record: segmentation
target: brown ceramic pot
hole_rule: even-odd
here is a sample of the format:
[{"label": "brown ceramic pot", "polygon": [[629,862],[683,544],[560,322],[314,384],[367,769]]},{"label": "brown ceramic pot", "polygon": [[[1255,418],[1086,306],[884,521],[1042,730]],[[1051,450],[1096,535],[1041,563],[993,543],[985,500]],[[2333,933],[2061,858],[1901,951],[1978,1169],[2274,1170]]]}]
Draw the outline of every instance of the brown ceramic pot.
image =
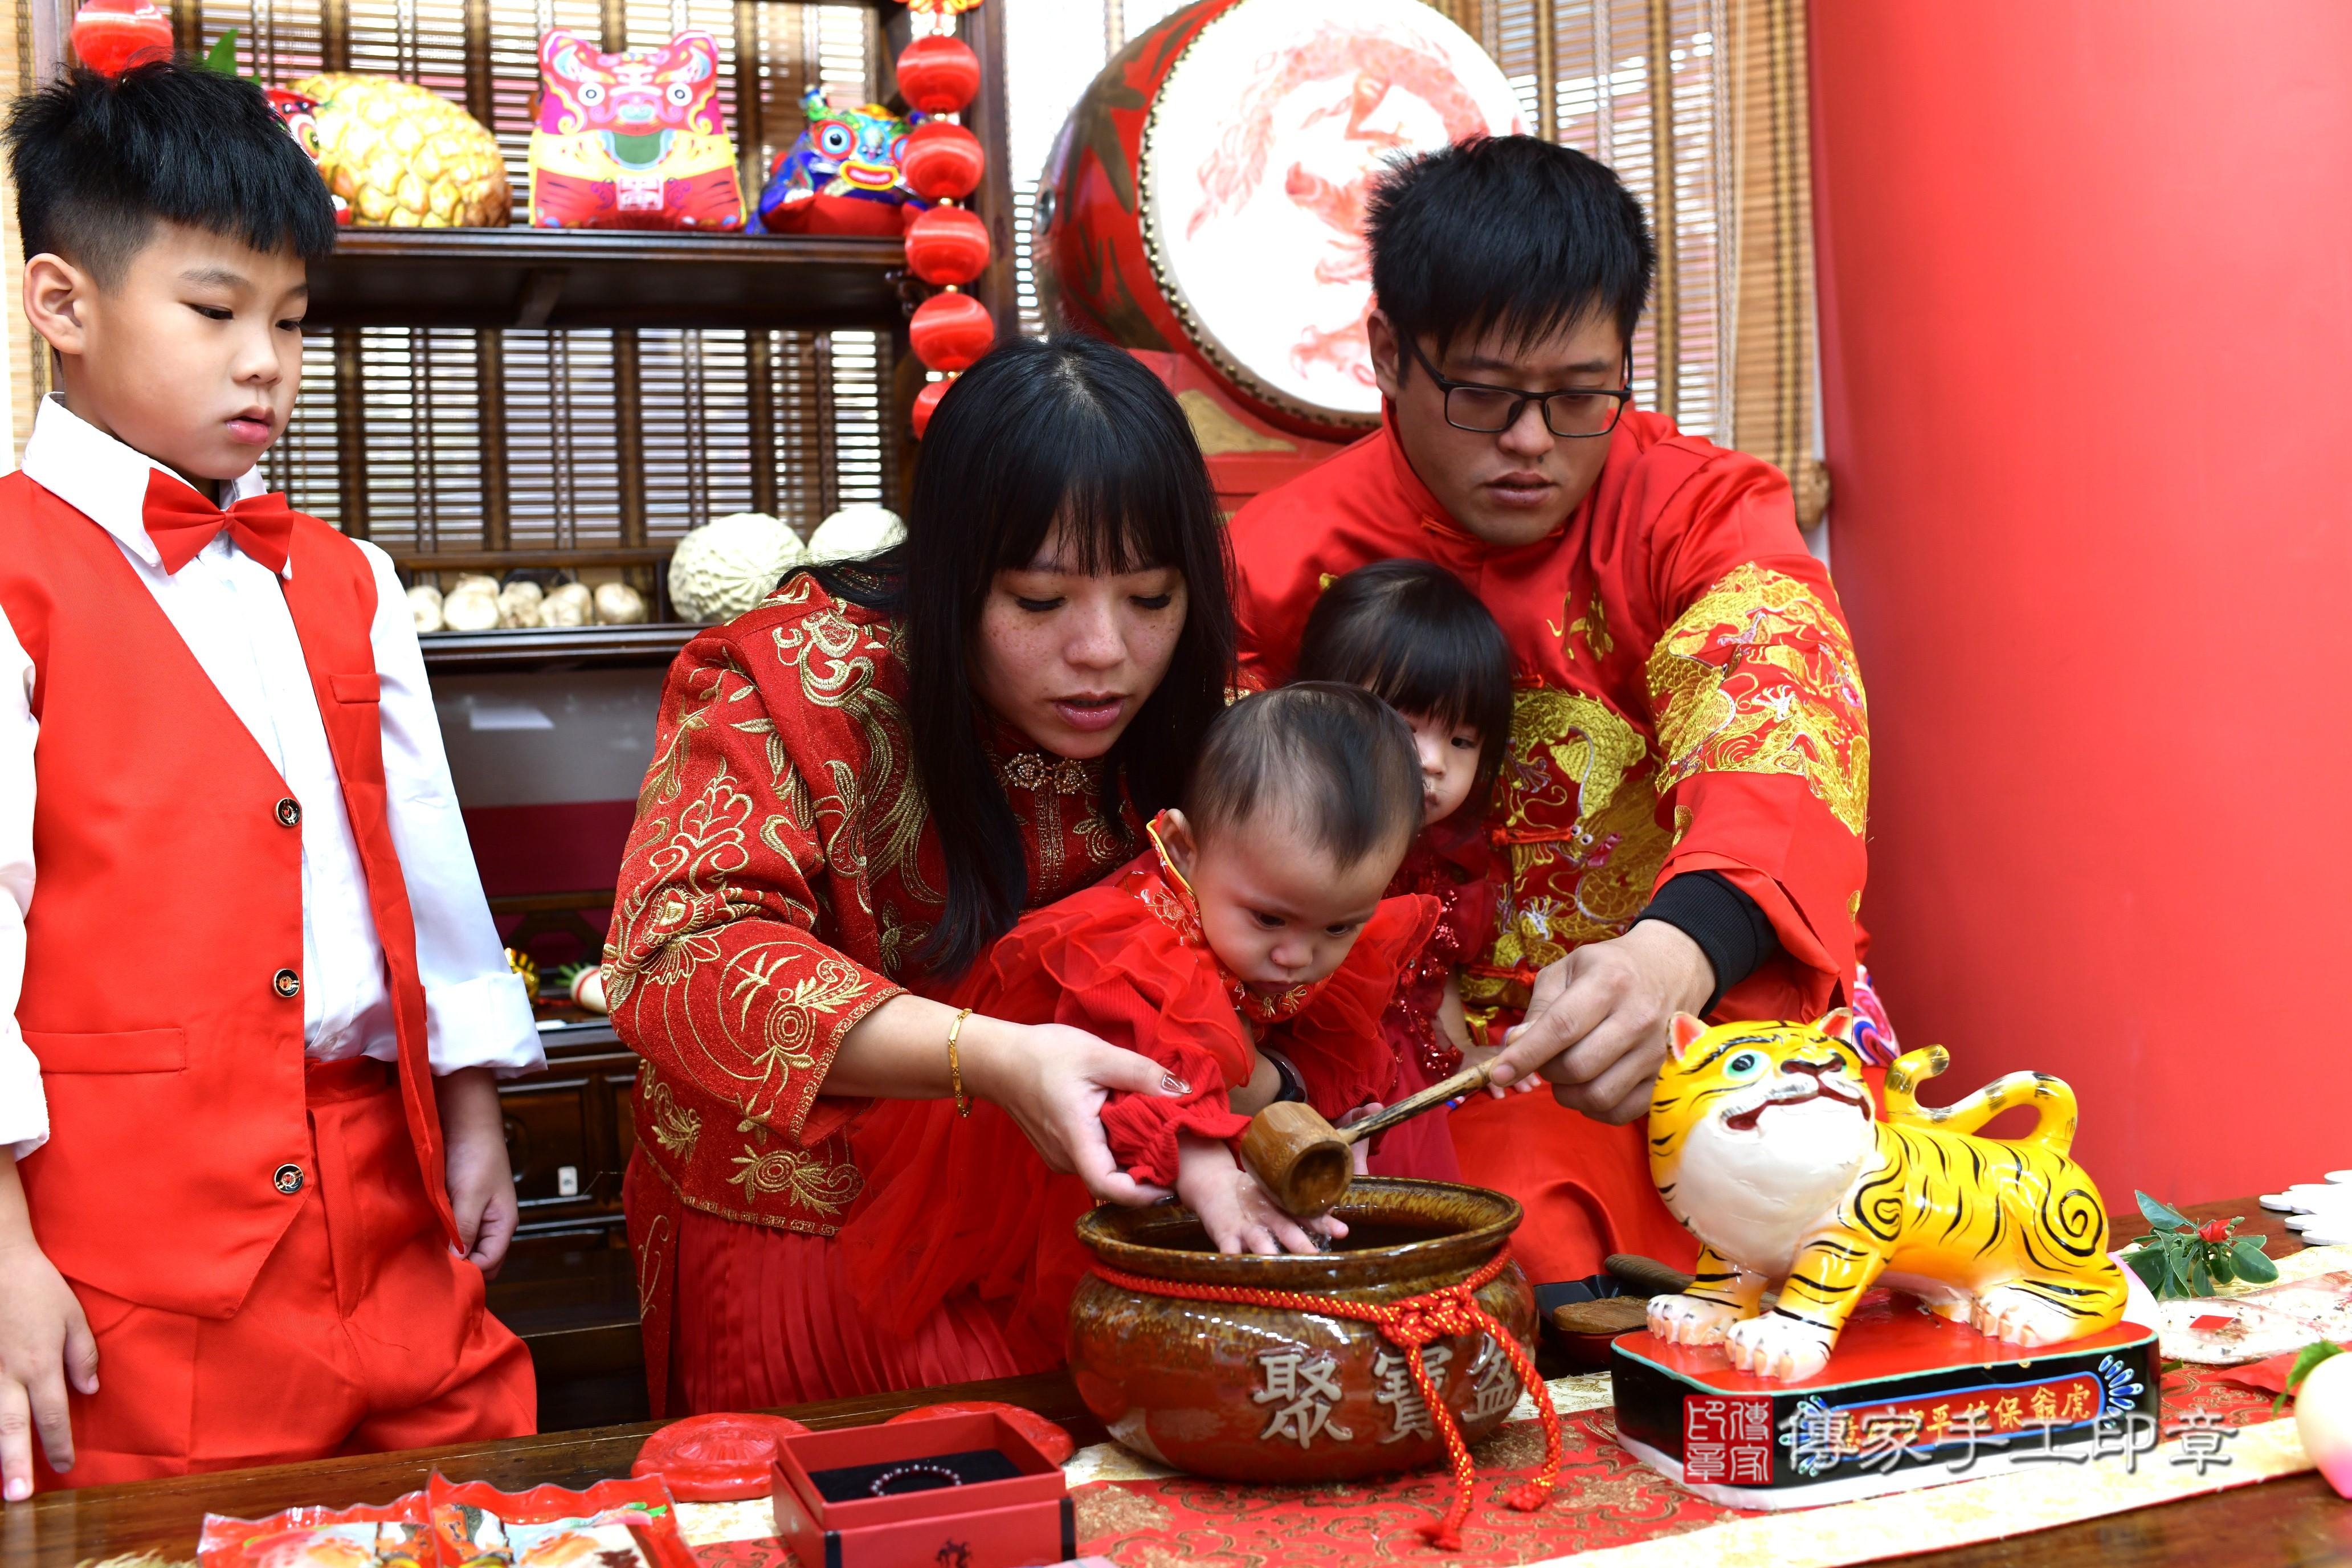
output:
[{"label": "brown ceramic pot", "polygon": [[[1286,1309],[1170,1299],[1116,1286],[1090,1273],[1073,1299],[1068,1334],[1069,1366],[1083,1400],[1125,1447],[1191,1474],[1239,1480],[1317,1483],[1444,1463],[1444,1447],[1412,1382],[1404,1353],[1370,1323]],[[1314,1294],[1358,1302],[1390,1302],[1462,1282],[1497,1254],[1522,1216],[1517,1202],[1487,1189],[1413,1180],[1358,1178],[1335,1213],[1352,1228],[1345,1251],[1272,1258],[1215,1254],[1189,1209],[1099,1207],[1078,1223],[1079,1236],[1106,1267],[1147,1279]],[[1494,1430],[1517,1401],[1518,1384],[1507,1356],[1482,1335],[1436,1340],[1428,1349],[1432,1373],[1470,1441]],[[1532,1352],[1535,1315],[1532,1289],[1515,1261],[1476,1293],[1480,1304]]]}]

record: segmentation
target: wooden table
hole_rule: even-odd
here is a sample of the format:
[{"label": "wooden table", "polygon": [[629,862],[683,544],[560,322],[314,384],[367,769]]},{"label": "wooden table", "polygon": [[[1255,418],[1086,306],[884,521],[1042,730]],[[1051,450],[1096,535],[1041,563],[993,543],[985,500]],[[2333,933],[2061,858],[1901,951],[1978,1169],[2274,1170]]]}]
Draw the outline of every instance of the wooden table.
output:
[{"label": "wooden table", "polygon": [[[382,1501],[423,1486],[433,1469],[514,1489],[551,1482],[574,1488],[625,1473],[652,1424],[551,1434],[503,1442],[450,1447],[48,1494],[0,1509],[0,1563],[10,1568],[61,1568],[120,1554],[149,1552],[172,1560],[194,1558],[195,1535],[205,1512],[255,1518],[294,1504]],[[2158,1564],[2273,1568],[2352,1562],[2352,1503],[2339,1499],[2315,1472],[1975,1546],[1924,1553],[1904,1560],[1928,1568],[2137,1568]],[[918,1405],[948,1399],[996,1399],[1031,1408],[1066,1426],[1082,1446],[1104,1440],[1103,1429],[1080,1403],[1066,1375],[1059,1373],[793,1407],[786,1414],[817,1429],[868,1423]],[[2270,1236],[2274,1257],[2299,1249],[2299,1243],[2251,1198],[2200,1205],[2186,1211],[2196,1218],[2245,1215],[2242,1233]],[[2117,1245],[2146,1231],[2136,1215],[2114,1225]]]}]

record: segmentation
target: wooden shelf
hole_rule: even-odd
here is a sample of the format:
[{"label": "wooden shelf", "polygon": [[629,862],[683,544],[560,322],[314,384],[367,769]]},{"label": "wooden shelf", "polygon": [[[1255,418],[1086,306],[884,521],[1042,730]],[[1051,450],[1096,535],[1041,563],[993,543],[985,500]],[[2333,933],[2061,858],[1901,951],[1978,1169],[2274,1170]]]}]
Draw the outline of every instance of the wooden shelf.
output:
[{"label": "wooden shelf", "polygon": [[600,626],[573,628],[521,628],[477,632],[425,633],[419,638],[428,670],[434,674],[551,671],[585,668],[666,667],[703,626],[677,622],[631,626]]},{"label": "wooden shelf", "polygon": [[897,239],[824,236],[761,236],[511,228],[344,229],[332,257],[313,268],[308,326],[394,325],[474,328],[612,327],[802,328],[892,327],[903,320],[904,247]]}]

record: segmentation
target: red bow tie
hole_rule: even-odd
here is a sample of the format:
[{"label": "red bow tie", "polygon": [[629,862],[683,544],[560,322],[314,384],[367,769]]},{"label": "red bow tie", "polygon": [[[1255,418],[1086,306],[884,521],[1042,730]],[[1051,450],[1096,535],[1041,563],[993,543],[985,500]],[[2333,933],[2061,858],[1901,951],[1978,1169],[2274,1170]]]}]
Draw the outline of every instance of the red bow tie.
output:
[{"label": "red bow tie", "polygon": [[295,514],[282,493],[273,492],[238,501],[224,511],[184,482],[157,469],[152,476],[144,502],[143,518],[146,531],[159,551],[166,573],[176,574],[226,527],[242,552],[275,573],[284,573]]}]

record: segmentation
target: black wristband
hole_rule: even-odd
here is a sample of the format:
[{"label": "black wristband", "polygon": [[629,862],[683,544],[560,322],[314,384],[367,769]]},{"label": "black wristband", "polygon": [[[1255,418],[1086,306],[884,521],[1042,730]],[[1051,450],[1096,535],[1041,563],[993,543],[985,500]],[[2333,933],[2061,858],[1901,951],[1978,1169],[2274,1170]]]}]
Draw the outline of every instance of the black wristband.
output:
[{"label": "black wristband", "polygon": [[1759,905],[1720,872],[1707,870],[1679,874],[1668,881],[1636,919],[1660,921],[1683,931],[1699,946],[1714,971],[1714,990],[1701,1013],[1710,1015],[1725,992],[1747,978],[1781,950],[1778,935]]},{"label": "black wristband", "polygon": [[1260,1047],[1260,1055],[1276,1068],[1281,1086],[1275,1099],[1275,1102],[1305,1102],[1307,1099],[1301,1076],[1283,1054]]}]

